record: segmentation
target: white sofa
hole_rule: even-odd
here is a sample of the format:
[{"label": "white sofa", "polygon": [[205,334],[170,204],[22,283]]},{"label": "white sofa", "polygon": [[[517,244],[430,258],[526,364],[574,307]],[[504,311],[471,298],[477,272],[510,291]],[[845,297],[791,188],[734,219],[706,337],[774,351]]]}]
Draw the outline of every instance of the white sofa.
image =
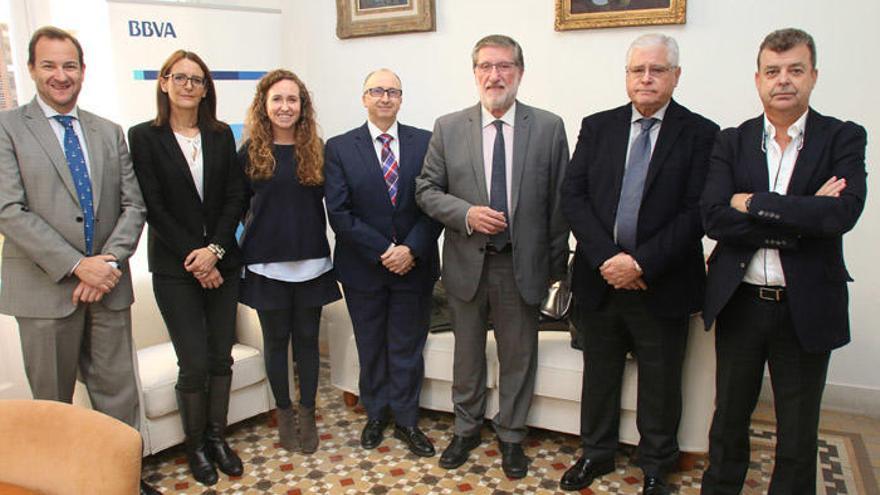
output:
[{"label": "white sofa", "polygon": [[[140,430],[144,441],[144,455],[150,455],[182,442],[184,437],[174,390],[178,372],[176,356],[153,294],[150,274],[145,271],[134,272],[135,297],[136,301],[132,308],[133,335],[138,373],[141,414]],[[228,420],[231,424],[267,411],[275,407],[266,375],[262,352],[263,346],[261,330],[255,311],[243,305],[239,305],[237,319],[237,341],[232,351],[234,361]],[[89,407],[89,401],[84,385],[78,381],[73,403]]]},{"label": "white sofa", "polygon": [[[569,332],[541,331],[539,335],[538,366],[533,401],[528,420],[530,426],[578,435],[580,431],[580,405],[583,363],[581,352],[571,348]],[[708,451],[708,433],[714,406],[715,391],[714,380],[715,372],[714,331],[704,332],[702,318],[695,317],[691,319],[689,340],[683,370],[683,411],[679,433],[679,442],[682,452],[701,453]],[[332,384],[345,393],[358,395],[359,366],[351,322],[343,300],[324,308],[324,316],[329,348]],[[424,352],[425,362],[425,375],[420,401],[422,408],[452,412],[451,392],[454,337],[452,332],[429,334]],[[631,358],[625,368],[621,404],[620,442],[636,445],[639,439],[636,422],[637,365]],[[489,389],[486,417],[491,418],[498,410],[498,384],[499,370],[494,335],[489,331],[486,350],[487,358],[487,385]]]}]

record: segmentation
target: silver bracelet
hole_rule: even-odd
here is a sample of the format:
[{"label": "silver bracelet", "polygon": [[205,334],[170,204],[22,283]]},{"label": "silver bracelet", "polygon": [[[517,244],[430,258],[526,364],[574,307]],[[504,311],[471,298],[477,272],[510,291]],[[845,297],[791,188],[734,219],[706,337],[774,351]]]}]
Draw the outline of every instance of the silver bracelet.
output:
[{"label": "silver bracelet", "polygon": [[225,249],[216,243],[212,243],[207,246],[208,250],[218,258],[218,260],[222,260],[225,254]]}]

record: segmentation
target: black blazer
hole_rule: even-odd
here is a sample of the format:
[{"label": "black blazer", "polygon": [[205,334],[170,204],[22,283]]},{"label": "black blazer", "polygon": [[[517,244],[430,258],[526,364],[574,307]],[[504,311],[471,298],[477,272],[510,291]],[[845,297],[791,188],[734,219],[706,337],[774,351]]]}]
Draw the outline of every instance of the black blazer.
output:
[{"label": "black blazer", "polygon": [[133,126],[128,133],[133,165],[147,206],[148,238],[148,259],[150,272],[159,274],[192,277],[183,267],[184,258],[193,250],[214,243],[223,247],[227,253],[217,266],[220,271],[226,273],[240,268],[242,257],[235,238],[235,232],[245,205],[245,185],[243,173],[237,163],[234,138],[230,129],[226,126],[220,131],[201,128],[204,170],[204,200],[200,199],[187,163],[170,126],[156,127],[149,121]]},{"label": "black blazer", "polygon": [[[430,290],[439,275],[439,261],[437,241],[442,226],[423,213],[415,201],[415,179],[420,173],[431,135],[428,131],[398,123],[400,154],[397,205],[392,205],[367,124],[327,141],[325,155],[325,193],[330,223],[336,235],[334,265],[339,281],[358,290],[374,290],[391,281],[402,281],[415,289]],[[408,246],[416,259],[416,266],[402,278],[382,267],[380,257],[392,242]]]},{"label": "black blazer", "polygon": [[[643,277],[648,287],[645,295],[648,306],[657,316],[680,317],[698,311],[702,305],[705,277],[705,268],[701,241],[703,234],[699,212],[699,202],[713,141],[718,129],[716,124],[672,101],[666,111],[649,166],[638,221],[636,251],[631,253],[644,271]],[[603,301],[610,287],[597,269],[606,260],[623,250],[615,243],[613,232],[629,143],[632,110],[631,103],[620,107],[592,115],[583,119],[578,141],[562,187],[562,210],[578,242],[575,256],[572,288],[579,305],[588,310],[596,309]]]},{"label": "black blazer", "polygon": [[[720,133],[713,152],[701,206],[706,233],[718,243],[710,256],[704,317],[707,328],[713,323],[743,279],[748,264],[758,248],[774,248],[779,250],[786,282],[787,298],[795,330],[804,349],[810,352],[823,352],[849,343],[848,299],[847,282],[852,280],[845,267],[842,249],[842,235],[853,228],[863,208],[866,195],[865,130],[857,124],[823,116],[810,109],[806,122],[803,146],[798,156],[786,195],[768,192],[769,185],[766,155],[762,148],[763,116],[748,120],[738,127],[727,129]],[[839,198],[818,197],[813,194],[832,176],[846,178],[847,184]],[[741,192],[754,192],[747,215],[729,207],[731,195]]]}]

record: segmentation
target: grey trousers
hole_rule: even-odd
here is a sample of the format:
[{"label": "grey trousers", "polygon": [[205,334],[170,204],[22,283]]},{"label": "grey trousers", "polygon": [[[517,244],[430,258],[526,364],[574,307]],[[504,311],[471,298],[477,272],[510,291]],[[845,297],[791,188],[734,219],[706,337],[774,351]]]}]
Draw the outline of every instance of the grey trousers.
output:
[{"label": "grey trousers", "polygon": [[131,314],[129,308],[114,312],[99,304],[80,304],[72,314],[64,318],[54,319],[17,317],[26,374],[35,399],[71,402],[78,371],[87,388],[93,408],[137,428],[139,423],[138,394],[134,369],[131,329]]},{"label": "grey trousers", "polygon": [[455,434],[463,436],[471,436],[479,433],[486,411],[486,344],[488,316],[492,317],[500,367],[499,393],[500,397],[499,411],[492,420],[499,440],[520,444],[527,435],[526,421],[533,396],[537,358],[537,333],[539,309],[537,305],[529,305],[522,298],[516,284],[511,253],[486,255],[480,281],[475,297],[467,302],[449,294],[455,340],[452,395],[455,417]]}]

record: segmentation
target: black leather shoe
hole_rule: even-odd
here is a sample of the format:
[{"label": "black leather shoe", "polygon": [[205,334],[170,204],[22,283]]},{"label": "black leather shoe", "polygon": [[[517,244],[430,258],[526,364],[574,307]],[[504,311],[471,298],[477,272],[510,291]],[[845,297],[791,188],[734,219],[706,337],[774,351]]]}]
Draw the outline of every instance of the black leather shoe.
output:
[{"label": "black leather shoe", "polygon": [[480,445],[481,439],[480,434],[466,437],[455,435],[450,443],[443,452],[439,461],[439,465],[446,469],[454,469],[465,463],[468,459],[470,451]]},{"label": "black leather shoe", "polygon": [[143,480],[140,481],[139,495],[161,495],[160,492],[150,485]]},{"label": "black leather shoe", "polygon": [[219,478],[215,467],[208,456],[204,445],[197,448],[192,448],[187,447],[187,458],[191,473],[196,481],[206,486],[211,486],[217,483]]},{"label": "black leather shoe", "polygon": [[361,446],[366,449],[373,449],[377,447],[382,443],[384,431],[388,424],[387,421],[383,420],[371,419],[373,420],[368,420],[361,434]]},{"label": "black leather shoe", "polygon": [[219,470],[229,476],[241,476],[243,473],[243,465],[239,456],[231,448],[226,441],[221,438],[214,438],[209,436],[206,441],[206,452],[208,456]]},{"label": "black leather shoe", "polygon": [[644,480],[643,495],[669,495],[670,493],[669,489],[661,477],[646,476]]},{"label": "black leather shoe", "polygon": [[568,491],[578,491],[592,484],[595,478],[614,471],[615,467],[613,459],[604,461],[595,462],[585,457],[580,457],[574,465],[565,472],[560,482],[560,489]]},{"label": "black leather shoe", "polygon": [[394,436],[406,443],[410,451],[420,457],[433,457],[435,454],[435,448],[428,438],[417,426],[409,427],[404,427],[399,425],[395,425]]},{"label": "black leather shoe", "polygon": [[525,477],[528,471],[529,460],[524,453],[520,443],[512,443],[499,440],[500,449],[502,454],[502,465],[503,471],[508,478],[517,479]]}]

